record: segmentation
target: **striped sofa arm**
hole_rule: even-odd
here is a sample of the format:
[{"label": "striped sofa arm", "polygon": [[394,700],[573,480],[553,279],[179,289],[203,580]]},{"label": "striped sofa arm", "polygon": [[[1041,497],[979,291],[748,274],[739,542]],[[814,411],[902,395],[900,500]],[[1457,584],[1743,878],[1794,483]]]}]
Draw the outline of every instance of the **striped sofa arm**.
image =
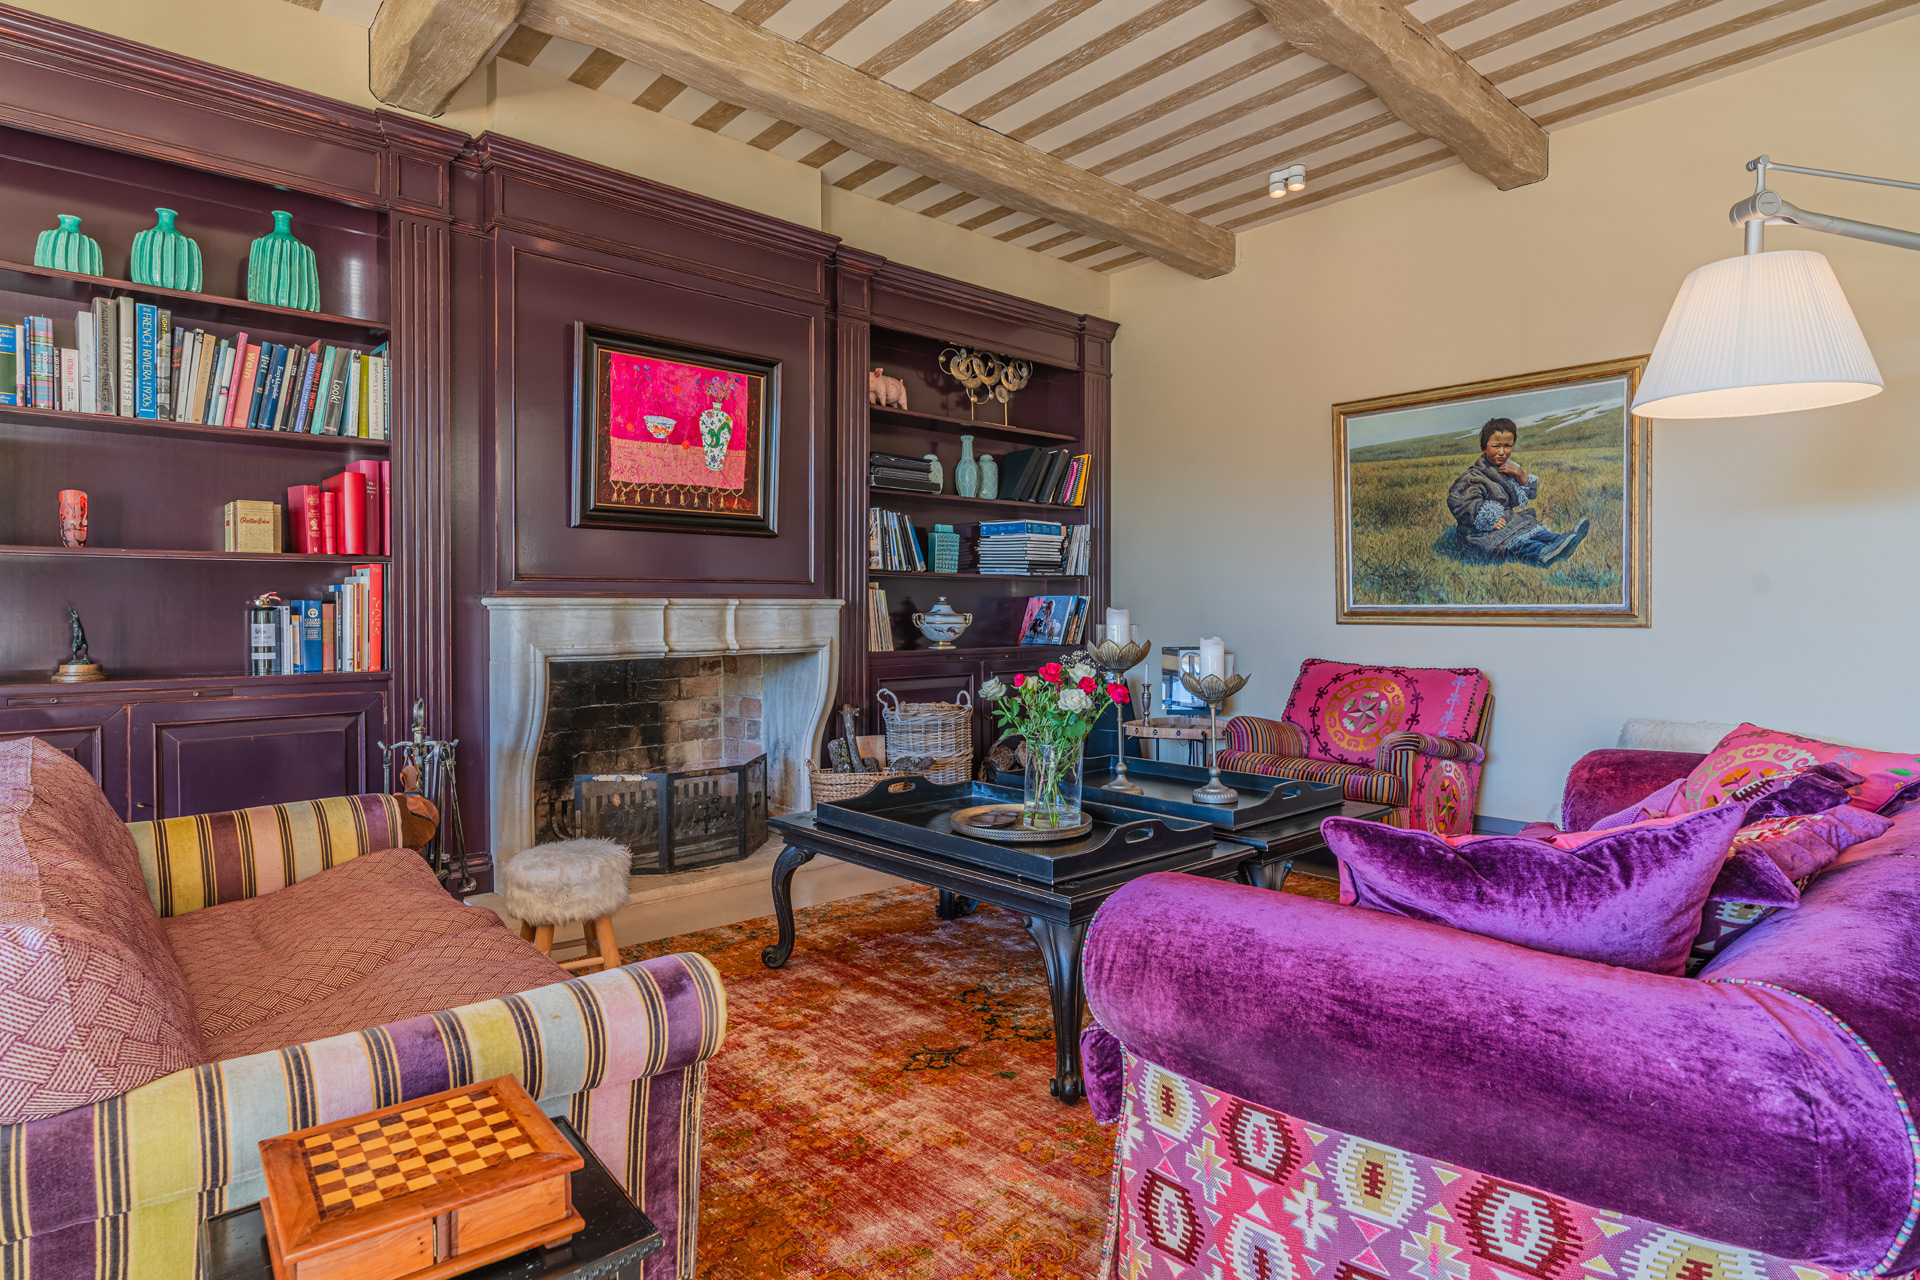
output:
[{"label": "striped sofa arm", "polygon": [[1485,754],[1484,746],[1468,740],[1405,731],[1386,738],[1377,749],[1377,769],[1403,780],[1406,799],[1395,820],[1398,825],[1426,830],[1441,836],[1470,834]]},{"label": "striped sofa arm", "polygon": [[700,955],[665,956],[511,996],[281,1049],[180,1071],[105,1101],[37,1121],[0,1127],[0,1273],[44,1280],[183,1280],[196,1274],[199,1221],[265,1194],[257,1143],[266,1138],[501,1075],[514,1074],[549,1114],[565,1115],[666,1236],[666,1246],[648,1263],[647,1280],[691,1276],[698,1201],[699,1134],[706,1065],[726,1033],[726,1001],[717,971]]},{"label": "striped sofa arm", "polygon": [[1227,724],[1223,753],[1242,753],[1256,755],[1303,758],[1308,756],[1307,743],[1303,731],[1290,721],[1245,715],[1231,717]]},{"label": "striped sofa arm", "polygon": [[432,803],[417,795],[370,794],[251,808],[244,810],[129,824],[150,895],[161,917],[171,917],[219,903],[254,897],[292,884],[354,857],[397,847],[421,849],[437,831],[438,813]]}]

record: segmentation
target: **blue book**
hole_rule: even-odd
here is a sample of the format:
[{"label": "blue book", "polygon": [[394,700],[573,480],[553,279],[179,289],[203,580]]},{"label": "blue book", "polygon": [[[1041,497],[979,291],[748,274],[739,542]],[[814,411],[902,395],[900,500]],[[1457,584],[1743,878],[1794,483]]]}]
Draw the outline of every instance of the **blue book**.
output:
[{"label": "blue book", "polygon": [[1030,521],[1010,521],[1004,522],[982,523],[979,527],[980,536],[996,536],[1014,534],[1032,534],[1064,536],[1065,528],[1061,523]]},{"label": "blue book", "polygon": [[311,352],[303,352],[301,362],[302,370],[290,429],[295,432],[305,433],[309,431],[309,421],[312,391],[319,361],[318,355]]},{"label": "blue book", "polygon": [[21,400],[15,390],[17,369],[20,356],[18,349],[18,328],[12,324],[0,324],[0,406],[17,406]]},{"label": "blue book", "polygon": [[296,602],[301,612],[299,669],[300,673],[319,673],[324,671],[324,627],[323,602],[316,600],[303,600]]},{"label": "blue book", "polygon": [[259,427],[264,405],[266,380],[270,371],[273,344],[262,342],[256,362],[246,426],[255,429]]},{"label": "blue book", "polygon": [[277,420],[277,413],[284,380],[289,348],[277,345],[273,349],[273,355],[262,397],[259,427],[272,430]]},{"label": "blue book", "polygon": [[157,350],[158,344],[158,308],[148,304],[136,304],[135,397],[135,418],[157,419],[158,415]]}]

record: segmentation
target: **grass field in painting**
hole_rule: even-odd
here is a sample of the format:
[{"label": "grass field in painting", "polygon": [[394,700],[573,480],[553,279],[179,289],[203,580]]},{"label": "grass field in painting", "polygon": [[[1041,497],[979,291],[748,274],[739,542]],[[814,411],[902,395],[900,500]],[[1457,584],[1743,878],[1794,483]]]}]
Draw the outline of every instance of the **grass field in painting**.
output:
[{"label": "grass field in painting", "polygon": [[1623,587],[1623,410],[1617,407],[1556,415],[1522,426],[1513,458],[1541,481],[1533,509],[1555,532],[1566,533],[1583,517],[1591,521],[1588,537],[1572,554],[1546,568],[1522,562],[1484,559],[1459,539],[1445,500],[1450,485],[1479,455],[1477,429],[1464,435],[1457,430],[1353,449],[1350,453],[1352,602],[1356,605],[1425,605],[1490,607],[1622,604]]}]

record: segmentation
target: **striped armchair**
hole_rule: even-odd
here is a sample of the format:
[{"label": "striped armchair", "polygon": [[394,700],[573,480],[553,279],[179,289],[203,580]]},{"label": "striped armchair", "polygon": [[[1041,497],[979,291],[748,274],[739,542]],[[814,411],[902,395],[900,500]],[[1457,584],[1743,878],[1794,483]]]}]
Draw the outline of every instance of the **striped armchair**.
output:
[{"label": "striped armchair", "polygon": [[1303,663],[1281,720],[1239,715],[1229,720],[1220,760],[1222,768],[1344,786],[1346,798],[1393,806],[1390,822],[1446,835],[1471,832],[1494,699],[1487,679],[1479,670],[1365,666],[1310,659]]},{"label": "striped armchair", "polygon": [[[130,829],[165,938],[186,975],[210,1059],[90,1105],[0,1128],[0,1274],[44,1280],[178,1280],[198,1274],[198,1224],[264,1194],[257,1143],[278,1134],[511,1073],[549,1114],[565,1115],[666,1237],[665,1248],[646,1262],[645,1280],[690,1280],[694,1273],[701,1115],[706,1065],[725,1035],[726,997],[715,969],[699,955],[674,955],[573,979],[486,912],[451,900],[414,851],[434,830],[430,807],[410,797],[357,796],[135,825]],[[248,972],[253,952],[304,926],[313,934],[312,986],[297,972]]]}]

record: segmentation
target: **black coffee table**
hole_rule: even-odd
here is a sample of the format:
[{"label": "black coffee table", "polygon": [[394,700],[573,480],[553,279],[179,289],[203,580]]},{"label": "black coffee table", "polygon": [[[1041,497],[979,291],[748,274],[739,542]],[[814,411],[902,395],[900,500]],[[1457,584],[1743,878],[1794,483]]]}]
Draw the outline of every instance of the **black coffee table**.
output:
[{"label": "black coffee table", "polygon": [[796,937],[790,889],[793,873],[818,854],[884,872],[937,890],[936,915],[945,921],[965,917],[982,901],[1017,912],[1039,946],[1047,974],[1056,1048],[1056,1068],[1049,1091],[1064,1103],[1073,1104],[1084,1095],[1078,1042],[1084,1007],[1080,954],[1087,927],[1101,902],[1132,879],[1151,872],[1178,871],[1278,890],[1296,858],[1325,853],[1319,822],[1334,813],[1377,820],[1388,807],[1349,801],[1339,808],[1304,814],[1202,843],[1186,852],[1050,885],[869,836],[819,824],[815,810],[774,817],[768,824],[786,841],[772,871],[772,890],[778,927],[778,942],[762,951],[765,965],[781,969],[793,953]]},{"label": "black coffee table", "polygon": [[[553,1121],[587,1163],[571,1175],[573,1205],[586,1225],[567,1242],[555,1248],[530,1250],[465,1273],[462,1280],[640,1280],[643,1261],[663,1247],[663,1235],[633,1202],[564,1118]],[[213,1216],[201,1225],[202,1280],[272,1280],[272,1271],[259,1202]]]}]

